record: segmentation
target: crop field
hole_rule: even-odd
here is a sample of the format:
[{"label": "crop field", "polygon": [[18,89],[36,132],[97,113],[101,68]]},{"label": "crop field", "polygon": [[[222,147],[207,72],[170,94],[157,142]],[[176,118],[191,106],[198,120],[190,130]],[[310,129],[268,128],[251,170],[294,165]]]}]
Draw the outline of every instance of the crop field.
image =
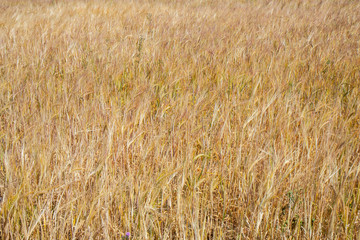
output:
[{"label": "crop field", "polygon": [[131,0],[0,0],[0,239],[242,239],[360,239],[360,1],[350,0]]}]

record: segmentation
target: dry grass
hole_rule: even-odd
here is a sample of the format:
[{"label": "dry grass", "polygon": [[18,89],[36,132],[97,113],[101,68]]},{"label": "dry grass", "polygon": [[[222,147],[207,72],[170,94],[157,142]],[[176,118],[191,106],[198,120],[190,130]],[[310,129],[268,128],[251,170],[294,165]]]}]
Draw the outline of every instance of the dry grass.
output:
[{"label": "dry grass", "polygon": [[2,197],[0,221],[0,239],[118,239],[129,231],[133,239],[360,239],[360,27],[360,2],[347,0],[296,1],[161,1],[4,1],[0,5],[0,193]]}]

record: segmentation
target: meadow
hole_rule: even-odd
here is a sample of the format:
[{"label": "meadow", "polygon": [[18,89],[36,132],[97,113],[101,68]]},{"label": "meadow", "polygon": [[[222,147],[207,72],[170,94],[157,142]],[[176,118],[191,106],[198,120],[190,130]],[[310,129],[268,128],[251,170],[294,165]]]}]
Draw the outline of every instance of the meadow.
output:
[{"label": "meadow", "polygon": [[360,239],[360,2],[352,0],[222,0],[128,0],[63,0],[1,0],[0,8],[0,239],[121,239],[128,231],[133,239]]}]

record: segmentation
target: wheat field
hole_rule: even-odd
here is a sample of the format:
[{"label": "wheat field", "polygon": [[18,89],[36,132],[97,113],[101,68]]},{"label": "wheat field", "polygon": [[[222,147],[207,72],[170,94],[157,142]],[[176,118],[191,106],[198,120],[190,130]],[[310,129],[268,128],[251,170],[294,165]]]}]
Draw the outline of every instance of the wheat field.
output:
[{"label": "wheat field", "polygon": [[171,0],[90,0],[86,1],[2,0],[0,6],[0,239],[126,239],[152,239],[360,239],[360,2],[352,0],[255,0],[251,1]]}]

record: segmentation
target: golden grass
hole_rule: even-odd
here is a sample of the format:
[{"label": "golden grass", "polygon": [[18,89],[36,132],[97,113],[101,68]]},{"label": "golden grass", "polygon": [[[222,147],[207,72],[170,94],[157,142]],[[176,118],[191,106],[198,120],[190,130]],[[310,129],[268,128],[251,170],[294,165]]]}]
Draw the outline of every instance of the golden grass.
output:
[{"label": "golden grass", "polygon": [[118,239],[130,231],[132,239],[360,239],[360,22],[360,2],[347,0],[283,1],[172,1],[168,0],[136,1],[7,1],[0,2],[0,193],[2,197],[0,223],[0,239]]}]

